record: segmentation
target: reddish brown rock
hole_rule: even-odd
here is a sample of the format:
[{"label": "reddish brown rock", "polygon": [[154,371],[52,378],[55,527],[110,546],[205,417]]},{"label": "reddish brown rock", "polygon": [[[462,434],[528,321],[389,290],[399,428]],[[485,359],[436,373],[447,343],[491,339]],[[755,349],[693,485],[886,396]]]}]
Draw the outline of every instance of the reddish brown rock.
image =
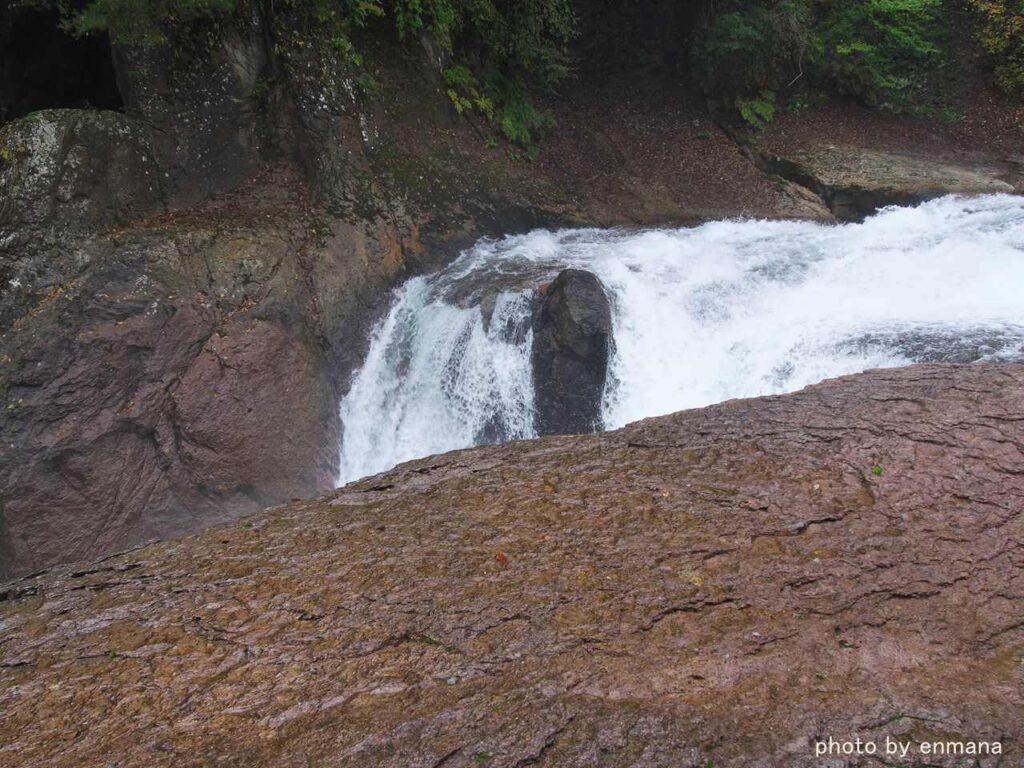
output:
[{"label": "reddish brown rock", "polygon": [[330,382],[319,372],[317,356],[302,340],[275,325],[260,320],[228,324],[223,333],[213,335],[183,377],[174,397],[178,451],[194,482],[213,493],[224,495],[243,492],[262,506],[281,501],[292,488],[316,489],[332,482],[335,473],[336,449],[309,439],[309,435],[320,435],[331,416],[321,412],[321,401],[333,405]]},{"label": "reddish brown rock", "polygon": [[24,572],[60,561],[96,557],[149,539],[181,535],[294,497],[315,495],[334,486],[337,437],[337,388],[316,319],[302,316],[316,302],[307,287],[310,274],[331,260],[329,253],[308,248],[301,197],[287,194],[289,176],[275,178],[282,200],[262,195],[240,195],[249,206],[244,215],[209,210],[139,222],[129,230],[82,242],[90,256],[86,264],[0,337],[0,441],[0,573]]},{"label": "reddish brown rock", "polygon": [[[1020,608],[1024,586],[1024,366],[970,365],[877,371],[829,382],[789,396],[740,401],[642,422],[615,433],[547,439],[464,451],[415,462],[317,500],[269,510],[233,526],[17,581],[0,588],[0,762],[21,766],[480,766],[869,766],[871,758],[814,758],[815,739],[1000,741],[1002,756],[979,758],[981,766],[1018,765],[1024,758],[1024,629]],[[891,764],[963,766],[965,757],[912,756]]]}]

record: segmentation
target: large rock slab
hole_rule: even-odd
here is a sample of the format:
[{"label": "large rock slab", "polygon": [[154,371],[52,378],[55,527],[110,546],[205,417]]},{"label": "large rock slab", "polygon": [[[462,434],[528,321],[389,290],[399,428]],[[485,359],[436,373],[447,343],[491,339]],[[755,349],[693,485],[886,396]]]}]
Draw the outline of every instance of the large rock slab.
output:
[{"label": "large rock slab", "polygon": [[[319,275],[339,268],[349,256],[344,246],[310,248],[304,206],[290,175],[277,174],[270,195],[256,192],[221,201],[222,206],[151,219],[100,237],[81,238],[78,247],[85,255],[77,270],[62,276],[51,292],[0,336],[0,541],[0,573],[23,572],[63,560],[95,557],[151,538],[179,535],[293,498],[310,496],[333,487],[337,458],[337,387],[332,358],[317,318],[334,323],[336,310],[358,325],[350,309],[337,309],[330,282]],[[354,264],[345,271],[351,289],[366,278]]]},{"label": "large rock slab", "polygon": [[770,170],[813,191],[826,202],[837,219],[849,221],[862,219],[883,206],[915,204],[948,194],[971,195],[1014,192],[1014,186],[1002,178],[1006,170],[992,163],[964,164],[905,154],[852,147],[824,146],[795,152],[785,156],[770,156],[766,161]]},{"label": "large rock slab", "polygon": [[1002,756],[980,756],[978,766],[1017,765],[1024,757],[1024,633],[1019,608],[1024,595],[1024,365],[915,366],[838,379],[786,396],[734,402],[637,423],[615,433],[553,438],[464,451],[411,463],[322,498],[262,512],[241,524],[25,579],[0,587],[0,742],[6,762],[28,768],[91,765],[401,766],[498,766],[833,767],[877,764],[867,757],[815,757],[815,741],[829,739],[911,743],[911,756],[891,764],[962,766],[965,756],[921,756],[922,742],[999,742]]}]

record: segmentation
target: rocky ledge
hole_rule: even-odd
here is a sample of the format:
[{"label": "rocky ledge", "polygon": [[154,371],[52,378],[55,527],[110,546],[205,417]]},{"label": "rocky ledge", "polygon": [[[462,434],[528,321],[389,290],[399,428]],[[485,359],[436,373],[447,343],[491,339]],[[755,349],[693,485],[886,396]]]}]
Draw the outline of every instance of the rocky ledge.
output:
[{"label": "rocky ledge", "polygon": [[485,447],[415,462],[321,498],[267,510],[239,524],[22,579],[0,589],[0,763],[24,766],[139,765],[352,766],[828,766],[882,764],[868,757],[815,758],[815,741],[829,738],[912,743],[911,757],[888,764],[961,765],[961,757],[914,755],[921,742],[999,743],[1002,756],[980,757],[976,765],[1017,765],[1024,757],[1024,627],[1019,610],[1024,590],[1024,365],[972,365],[876,371],[824,383],[793,395],[740,401],[641,422],[617,432]]},{"label": "rocky ledge", "polygon": [[794,153],[791,157],[770,156],[766,160],[766,169],[817,194],[827,205],[837,219],[844,221],[861,220],[887,205],[911,205],[948,194],[972,195],[1014,193],[1016,188],[1004,178],[1008,171],[990,159],[972,164],[947,162],[924,157],[856,148],[828,146]]}]

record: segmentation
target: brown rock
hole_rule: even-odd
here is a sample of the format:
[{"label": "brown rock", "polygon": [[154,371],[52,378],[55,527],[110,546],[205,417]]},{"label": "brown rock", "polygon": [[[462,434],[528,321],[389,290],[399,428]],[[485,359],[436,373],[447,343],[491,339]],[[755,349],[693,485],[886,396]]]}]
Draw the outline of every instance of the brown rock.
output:
[{"label": "brown rock", "polygon": [[[548,439],[464,451],[414,462],[320,499],[262,512],[246,523],[17,581],[0,588],[0,742],[5,762],[29,768],[90,765],[405,766],[863,766],[879,764],[868,757],[814,758],[816,739],[1000,741],[1002,757],[980,757],[980,766],[1017,765],[1024,757],[1024,669],[1021,665],[1024,515],[1024,365],[926,366],[873,372],[828,382],[793,395],[740,401],[641,422],[614,433]],[[899,764],[961,766],[965,757],[912,755]]]},{"label": "brown rock", "polygon": [[316,355],[306,344],[280,327],[259,320],[229,324],[223,331],[213,335],[185,373],[173,397],[179,456],[195,483],[215,494],[229,495],[242,492],[260,506],[278,503],[302,489],[314,490],[329,485],[335,473],[336,452],[309,437],[321,433],[320,401],[333,390],[318,370]]}]

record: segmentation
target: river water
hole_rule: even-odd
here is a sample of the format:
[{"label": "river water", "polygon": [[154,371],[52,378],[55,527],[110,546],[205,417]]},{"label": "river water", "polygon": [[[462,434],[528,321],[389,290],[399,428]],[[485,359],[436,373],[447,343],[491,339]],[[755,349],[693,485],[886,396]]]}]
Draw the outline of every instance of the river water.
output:
[{"label": "river water", "polygon": [[485,442],[533,437],[529,320],[534,290],[569,265],[590,270],[602,280],[613,306],[614,346],[602,412],[607,429],[639,419],[736,398],[792,391],[823,379],[873,368],[927,361],[1011,360],[1024,358],[1024,197],[997,195],[970,199],[948,197],[911,208],[888,208],[861,224],[827,225],[805,222],[721,221],[683,229],[541,231],[477,243],[441,272],[412,279],[395,292],[391,310],[374,331],[368,356],[340,405],[343,429],[339,485],[388,468],[402,461]]}]

